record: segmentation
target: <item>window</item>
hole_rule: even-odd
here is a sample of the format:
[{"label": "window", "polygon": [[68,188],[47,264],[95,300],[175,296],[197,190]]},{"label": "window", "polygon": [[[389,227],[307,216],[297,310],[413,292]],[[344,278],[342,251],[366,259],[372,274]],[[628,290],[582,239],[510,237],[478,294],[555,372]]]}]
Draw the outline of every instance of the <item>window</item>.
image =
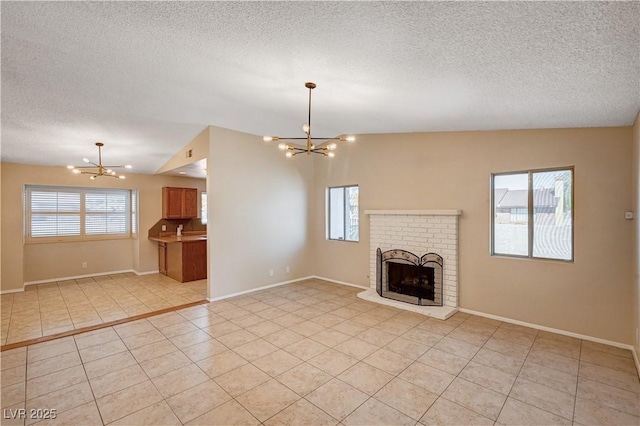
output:
[{"label": "window", "polygon": [[138,217],[137,210],[138,212],[137,191],[135,190],[131,190],[131,232],[132,236],[137,238],[137,233]]},{"label": "window", "polygon": [[116,189],[84,188],[41,186],[26,186],[25,195],[26,212],[25,229],[27,242],[44,242],[114,238],[129,238],[135,232],[137,220],[135,206],[137,197],[135,191]]},{"label": "window", "polygon": [[572,261],[573,257],[573,167],[558,169],[535,170],[511,173],[493,174],[491,178],[492,204],[492,217],[491,254]]},{"label": "window", "polygon": [[358,186],[344,186],[342,187],[329,187],[327,193],[327,209],[328,239],[334,240],[359,241],[359,222],[358,199]]},{"label": "window", "polygon": [[207,199],[207,193],[202,191],[201,196],[201,223],[203,224],[207,224],[207,214],[208,210]]}]

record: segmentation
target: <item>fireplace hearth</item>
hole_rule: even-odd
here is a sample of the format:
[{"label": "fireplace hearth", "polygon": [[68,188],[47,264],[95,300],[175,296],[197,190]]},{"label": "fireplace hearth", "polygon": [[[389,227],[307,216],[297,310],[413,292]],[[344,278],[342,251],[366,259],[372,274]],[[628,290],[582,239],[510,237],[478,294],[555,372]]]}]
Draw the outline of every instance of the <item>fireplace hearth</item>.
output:
[{"label": "fireplace hearth", "polygon": [[443,260],[440,255],[433,253],[428,253],[420,257],[406,250],[398,249],[389,250],[384,252],[378,247],[377,252],[377,267],[376,290],[381,297],[422,306],[443,306]]}]

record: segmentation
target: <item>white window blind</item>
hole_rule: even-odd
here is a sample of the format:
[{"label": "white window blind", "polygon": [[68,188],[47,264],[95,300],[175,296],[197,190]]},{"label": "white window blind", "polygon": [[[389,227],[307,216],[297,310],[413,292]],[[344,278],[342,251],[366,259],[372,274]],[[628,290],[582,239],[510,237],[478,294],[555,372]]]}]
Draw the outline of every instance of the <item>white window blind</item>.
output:
[{"label": "white window blind", "polygon": [[137,196],[137,191],[135,190],[131,190],[131,232],[133,236],[137,236],[137,226],[138,218],[137,211],[138,207]]},{"label": "white window blind", "polygon": [[118,189],[106,189],[34,186],[27,186],[25,193],[25,221],[26,241],[31,242],[81,240],[107,238],[125,238],[130,237],[132,233],[133,213],[131,208],[134,191]]},{"label": "white window blind", "polygon": [[80,193],[76,192],[58,191],[54,191],[40,188],[30,191],[29,199],[31,208],[31,215],[30,219],[31,231],[31,237],[36,238],[60,236],[80,236],[81,230],[81,208]]},{"label": "white window blind", "polygon": [[203,224],[207,224],[208,206],[208,202],[207,193],[202,191],[201,196],[201,223]]}]

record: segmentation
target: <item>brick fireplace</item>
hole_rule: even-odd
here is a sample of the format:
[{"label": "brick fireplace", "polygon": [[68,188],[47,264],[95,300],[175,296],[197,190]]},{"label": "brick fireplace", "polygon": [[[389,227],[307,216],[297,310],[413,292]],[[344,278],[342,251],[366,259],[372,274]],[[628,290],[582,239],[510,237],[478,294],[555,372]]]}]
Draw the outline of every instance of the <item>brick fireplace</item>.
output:
[{"label": "brick fireplace", "polygon": [[[359,294],[361,298],[367,300],[407,310],[442,319],[446,319],[457,312],[458,304],[458,218],[461,214],[461,210],[368,210],[364,213],[369,216],[370,226],[370,289]],[[383,252],[390,250],[405,250],[419,256],[429,253],[435,253],[442,258],[443,277],[442,290],[442,306],[419,306],[381,297],[376,290],[376,284],[378,273],[378,263],[377,254],[378,248]]]}]

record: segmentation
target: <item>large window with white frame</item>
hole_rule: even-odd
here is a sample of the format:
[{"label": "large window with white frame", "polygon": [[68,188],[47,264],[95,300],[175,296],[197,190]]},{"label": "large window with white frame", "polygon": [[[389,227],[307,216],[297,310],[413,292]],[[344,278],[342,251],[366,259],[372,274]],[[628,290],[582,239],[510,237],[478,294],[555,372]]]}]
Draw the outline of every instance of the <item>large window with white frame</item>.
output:
[{"label": "large window with white frame", "polygon": [[137,199],[136,191],[124,189],[66,187],[35,185],[26,185],[25,190],[25,238],[27,243],[44,242],[56,242],[124,238],[130,238],[135,235],[137,215],[136,209]]},{"label": "large window with white frame", "polygon": [[359,241],[359,212],[358,207],[359,189],[357,185],[349,185],[351,186],[329,187],[327,190],[327,239],[332,240]]},{"label": "large window with white frame", "polygon": [[492,211],[491,220],[491,254],[495,255],[573,261],[573,171],[573,166],[563,168],[545,169],[491,174]]}]

